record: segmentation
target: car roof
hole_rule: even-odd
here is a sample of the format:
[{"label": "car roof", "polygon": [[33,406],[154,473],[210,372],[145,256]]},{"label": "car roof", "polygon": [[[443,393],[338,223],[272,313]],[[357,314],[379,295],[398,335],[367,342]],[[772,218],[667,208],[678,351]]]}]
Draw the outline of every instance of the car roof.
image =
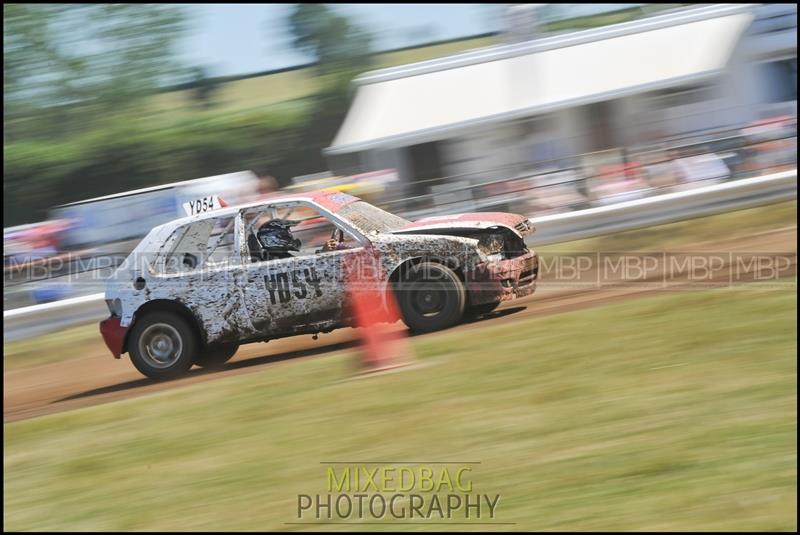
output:
[{"label": "car roof", "polygon": [[336,212],[345,206],[362,199],[351,195],[334,190],[317,190],[312,192],[271,194],[257,201],[229,206],[215,210],[172,220],[154,228],[162,229],[168,227],[176,228],[191,222],[201,221],[205,219],[222,217],[234,215],[243,209],[258,207],[280,202],[309,202],[320,206],[332,212]]}]

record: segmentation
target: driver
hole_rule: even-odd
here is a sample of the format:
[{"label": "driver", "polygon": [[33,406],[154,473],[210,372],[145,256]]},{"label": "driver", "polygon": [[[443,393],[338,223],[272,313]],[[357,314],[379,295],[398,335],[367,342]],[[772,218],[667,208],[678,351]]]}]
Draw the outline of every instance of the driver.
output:
[{"label": "driver", "polygon": [[256,234],[254,241],[250,235],[249,244],[253,260],[260,261],[293,257],[289,251],[299,251],[301,242],[292,235],[290,228],[300,222],[298,221],[279,219],[273,219],[263,224]]},{"label": "driver", "polygon": [[[250,235],[248,239],[248,245],[251,252],[251,259],[256,262],[276,259],[289,258],[293,257],[290,251],[299,251],[302,242],[294,236],[290,229],[301,221],[281,219],[272,219],[263,224],[255,235]],[[347,249],[342,231],[335,228],[330,237],[316,253]]]}]

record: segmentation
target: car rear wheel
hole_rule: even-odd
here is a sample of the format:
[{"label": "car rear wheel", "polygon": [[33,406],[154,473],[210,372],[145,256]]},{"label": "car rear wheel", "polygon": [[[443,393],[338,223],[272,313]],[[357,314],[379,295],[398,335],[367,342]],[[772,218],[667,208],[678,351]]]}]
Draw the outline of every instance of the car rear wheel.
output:
[{"label": "car rear wheel", "polygon": [[151,312],[134,323],[129,344],[131,360],[135,367],[143,374],[148,377],[159,380],[173,378],[183,374],[191,367],[198,345],[196,336],[188,322],[177,314],[170,312]]},{"label": "car rear wheel", "polygon": [[239,347],[239,343],[230,343],[210,346],[196,356],[193,363],[204,368],[217,368],[223,366],[235,354]]},{"label": "car rear wheel", "polygon": [[397,299],[404,323],[413,331],[422,332],[429,332],[446,328],[456,324],[461,320],[465,310],[466,293],[462,282],[452,270],[440,264],[428,262],[422,262],[410,269],[397,286]]}]

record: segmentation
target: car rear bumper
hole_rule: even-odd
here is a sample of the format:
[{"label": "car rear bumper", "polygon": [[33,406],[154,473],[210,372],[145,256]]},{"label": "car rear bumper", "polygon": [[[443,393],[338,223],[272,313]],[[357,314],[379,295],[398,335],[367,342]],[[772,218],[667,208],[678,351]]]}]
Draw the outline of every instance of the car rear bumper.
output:
[{"label": "car rear bumper", "polygon": [[476,305],[514,299],[531,295],[535,291],[539,268],[538,255],[532,250],[525,254],[514,258],[480,265],[474,270],[466,274],[466,286],[469,293],[469,305]]},{"label": "car rear bumper", "polygon": [[112,316],[100,322],[100,332],[107,346],[115,358],[120,358],[123,351],[124,341],[128,328],[121,326],[119,317],[115,316]]}]

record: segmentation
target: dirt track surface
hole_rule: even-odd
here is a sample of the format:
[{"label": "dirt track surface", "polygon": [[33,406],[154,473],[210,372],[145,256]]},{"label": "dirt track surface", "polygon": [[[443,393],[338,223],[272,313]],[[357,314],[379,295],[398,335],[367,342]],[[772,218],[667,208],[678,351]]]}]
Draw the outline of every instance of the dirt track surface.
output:
[{"label": "dirt track surface", "polygon": [[[210,372],[195,368],[184,378],[167,382],[154,382],[141,376],[124,356],[121,360],[113,359],[101,344],[86,348],[65,348],[65,351],[85,352],[87,356],[39,366],[4,371],[4,423],[142,395],[150,393],[262,370],[266,367],[297,358],[321,357],[329,353],[357,346],[356,330],[341,329],[329,334],[322,334],[316,342],[308,335],[243,346],[224,370]],[[759,277],[753,270],[755,264],[737,261],[737,253],[784,253],[780,276],[796,275],[796,226],[680,248],[680,253],[709,253],[720,262],[709,276],[697,278],[692,268],[681,261],[672,266],[669,278],[657,269],[631,283],[619,278],[619,272],[609,277],[600,259],[576,281],[569,277],[570,266],[557,266],[544,270],[536,293],[530,297],[506,303],[493,313],[445,331],[449,332],[495,326],[534,316],[548,315],[646,295],[676,291],[725,286],[733,282],[747,282]],[[658,262],[659,254],[648,256]],[[422,337],[438,336],[433,332]],[[669,263],[669,259],[661,258],[663,263]],[[787,267],[786,258],[792,259]]]}]

